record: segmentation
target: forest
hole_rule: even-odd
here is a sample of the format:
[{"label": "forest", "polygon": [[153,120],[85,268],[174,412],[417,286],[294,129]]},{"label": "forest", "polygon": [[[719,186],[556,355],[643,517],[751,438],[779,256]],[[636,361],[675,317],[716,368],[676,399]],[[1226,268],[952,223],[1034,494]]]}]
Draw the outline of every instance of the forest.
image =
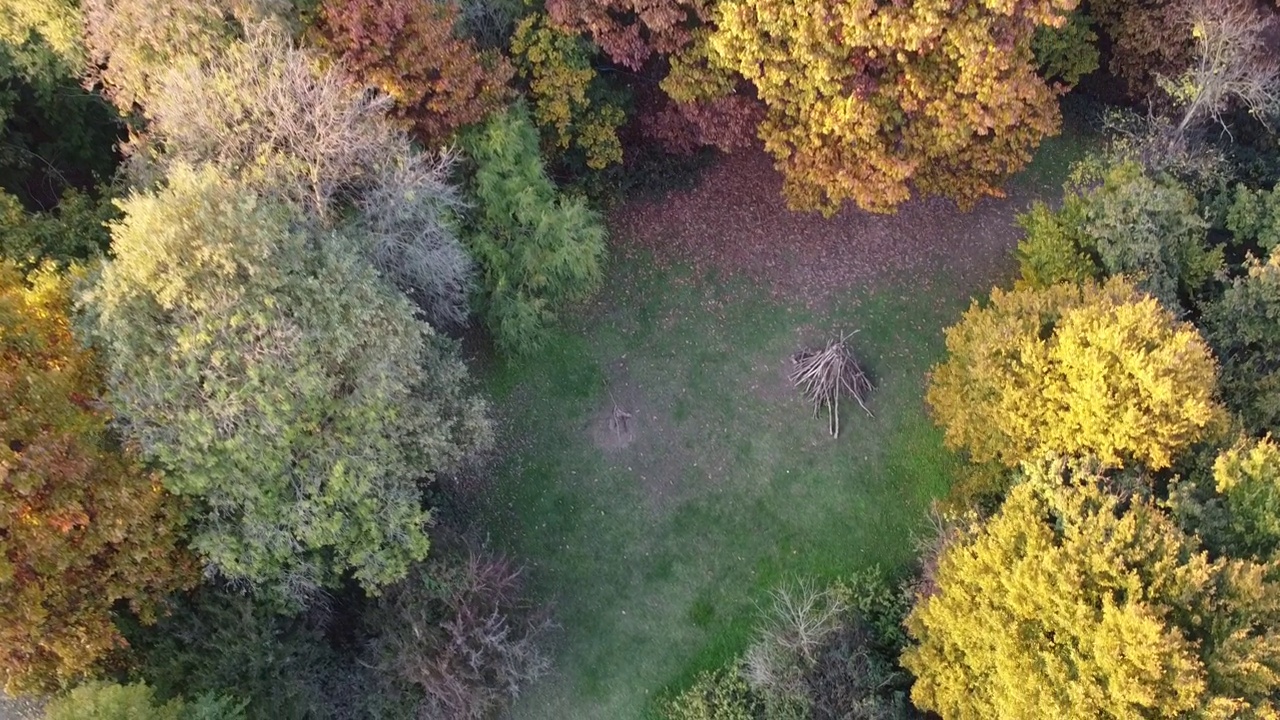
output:
[{"label": "forest", "polygon": [[1280,7],[1272,0],[0,0],[0,720],[410,720],[1280,719],[1280,388]]}]

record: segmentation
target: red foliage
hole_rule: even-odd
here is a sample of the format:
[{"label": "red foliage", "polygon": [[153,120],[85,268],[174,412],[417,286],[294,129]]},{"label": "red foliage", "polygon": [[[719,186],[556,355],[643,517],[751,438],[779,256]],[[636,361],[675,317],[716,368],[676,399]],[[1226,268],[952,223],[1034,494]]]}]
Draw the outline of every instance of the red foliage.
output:
[{"label": "red foliage", "polygon": [[1129,95],[1136,100],[1145,99],[1157,88],[1157,77],[1177,78],[1191,65],[1194,49],[1188,2],[1184,0],[1100,0],[1089,5],[1100,29],[1111,41],[1109,68],[1113,74],[1125,81]]},{"label": "red foliage", "polygon": [[460,10],[455,3],[427,2],[423,0],[327,0],[321,9],[318,26],[326,42],[348,70],[389,94],[397,102],[393,114],[409,123],[422,141],[430,146],[441,144],[458,128],[480,121],[504,104],[507,97],[506,84],[514,73],[509,64],[497,53],[479,51],[472,40],[458,38],[453,34]]},{"label": "red foliage", "polygon": [[756,138],[757,128],[764,115],[764,105],[742,93],[692,102],[677,102],[666,99],[657,107],[641,114],[639,121],[642,133],[645,137],[660,143],[665,150],[674,154],[691,154],[701,147],[714,146],[725,152],[744,149],[752,145]]},{"label": "red foliage", "polygon": [[692,40],[692,28],[709,19],[709,4],[703,0],[547,0],[546,9],[553,22],[566,30],[585,33],[615,62],[638,72],[653,54],[672,54],[685,47]]}]

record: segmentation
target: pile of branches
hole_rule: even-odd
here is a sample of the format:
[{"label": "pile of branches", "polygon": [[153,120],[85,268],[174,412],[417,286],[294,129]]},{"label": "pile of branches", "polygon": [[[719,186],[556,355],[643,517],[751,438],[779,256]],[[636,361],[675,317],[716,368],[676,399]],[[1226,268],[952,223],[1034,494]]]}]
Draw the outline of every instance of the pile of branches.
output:
[{"label": "pile of branches", "polygon": [[819,414],[823,406],[827,408],[829,430],[833,438],[839,437],[839,405],[842,394],[854,399],[868,415],[873,416],[864,401],[872,389],[872,385],[848,348],[847,341],[856,331],[828,343],[823,350],[803,350],[792,355],[793,368],[788,377],[813,404],[815,419]]}]

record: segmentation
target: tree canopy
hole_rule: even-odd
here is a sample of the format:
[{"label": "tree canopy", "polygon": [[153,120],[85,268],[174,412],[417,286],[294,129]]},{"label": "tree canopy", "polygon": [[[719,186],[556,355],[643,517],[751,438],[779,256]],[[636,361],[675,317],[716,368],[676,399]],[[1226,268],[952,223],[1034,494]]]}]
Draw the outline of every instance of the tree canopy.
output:
[{"label": "tree canopy", "polygon": [[124,641],[112,618],[114,603],[126,600],[143,619],[152,619],[167,593],[195,584],[197,567],[182,541],[183,510],[175,498],[161,488],[161,476],[144,468],[136,456],[116,445],[107,429],[111,416],[102,405],[103,371],[98,355],[78,343],[71,330],[71,279],[48,264],[25,278],[12,262],[0,261],[0,435],[5,441],[0,447],[0,675],[9,691],[53,688],[89,672]]},{"label": "tree canopy", "polygon": [[1151,297],[1140,294],[1124,278],[1114,278],[1105,284],[1057,285],[1042,289],[993,290],[987,307],[974,303],[958,324],[946,330],[947,360],[933,369],[926,398],[951,447],[964,448],[975,462],[997,461],[1011,467],[1047,454],[1094,455],[1110,468],[1140,462],[1154,469],[1169,467],[1177,453],[1208,434],[1223,415],[1214,397],[1218,367],[1207,345],[1193,326],[1177,319]]},{"label": "tree canopy", "polygon": [[1275,689],[1280,681],[1280,587],[1267,567],[1247,561],[1210,561],[1193,540],[1151,503],[1133,497],[1124,502],[1088,472],[1065,472],[1061,465],[1030,470],[1030,478],[1012,489],[1002,508],[988,522],[972,526],[944,550],[936,568],[937,592],[920,600],[906,622],[915,643],[904,652],[903,664],[917,677],[911,696],[917,706],[949,720],[971,718],[1215,718],[1272,717],[1280,708]]},{"label": "tree canopy", "polygon": [[257,197],[213,168],[174,167],[163,190],[135,194],[120,203],[124,218],[111,225],[114,256],[87,297],[94,333],[107,352],[111,399],[127,436],[169,471],[164,484],[176,494],[193,497],[199,509],[191,526],[192,546],[223,575],[294,599],[335,583],[348,571],[369,591],[397,579],[428,550],[418,481],[451,466],[488,437],[481,403],[463,390],[466,374],[447,343],[415,318],[407,300],[383,283],[345,236],[312,229],[290,207]]}]

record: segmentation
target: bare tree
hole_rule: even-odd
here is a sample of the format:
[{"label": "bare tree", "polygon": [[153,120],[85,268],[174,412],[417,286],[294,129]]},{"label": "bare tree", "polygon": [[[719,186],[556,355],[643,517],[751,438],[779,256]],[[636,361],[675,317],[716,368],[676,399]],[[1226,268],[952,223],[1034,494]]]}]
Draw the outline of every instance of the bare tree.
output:
[{"label": "bare tree", "polygon": [[1212,119],[1229,132],[1222,115],[1239,104],[1264,123],[1280,113],[1280,53],[1276,47],[1277,22],[1275,13],[1259,9],[1253,0],[1196,0],[1190,11],[1196,47],[1196,59],[1192,67],[1176,83],[1165,83],[1167,90],[1185,106],[1175,132],[1179,136],[1199,123]]},{"label": "bare tree", "polygon": [[[381,272],[418,299],[434,324],[459,324],[465,320],[472,264],[457,238],[450,215],[463,203],[449,179],[452,156],[422,153],[386,115],[392,100],[359,87],[337,68],[296,45],[280,29],[264,25],[248,29],[247,37],[209,60],[188,59],[166,73],[146,107],[154,169],[164,170],[177,164],[213,163],[262,196],[279,199],[305,211],[326,229],[341,225],[354,233]],[[146,170],[146,161],[134,164]]]}]

